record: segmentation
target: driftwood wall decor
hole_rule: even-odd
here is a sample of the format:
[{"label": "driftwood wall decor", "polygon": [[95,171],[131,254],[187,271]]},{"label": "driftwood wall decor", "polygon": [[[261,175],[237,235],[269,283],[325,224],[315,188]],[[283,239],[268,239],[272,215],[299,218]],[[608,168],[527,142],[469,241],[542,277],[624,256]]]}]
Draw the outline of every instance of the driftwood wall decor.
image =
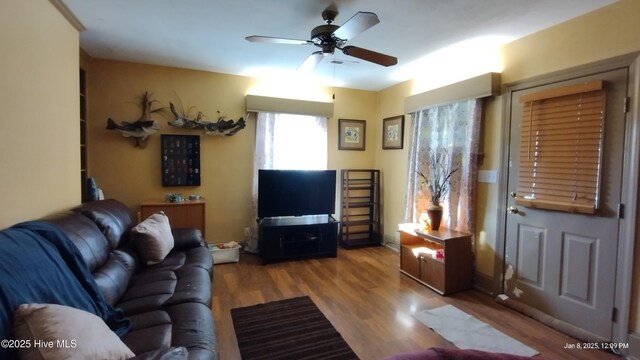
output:
[{"label": "driftwood wall decor", "polygon": [[[106,129],[119,131],[124,137],[134,138],[135,142],[134,147],[146,148],[148,137],[160,129],[158,122],[150,118],[152,114],[166,109],[162,107],[153,108],[154,104],[159,102],[151,99],[151,95],[145,91],[139,98],[139,105],[142,111],[141,117],[135,122],[122,121],[118,123],[109,117],[107,121]],[[173,103],[169,102],[169,108],[175,119],[168,122],[169,125],[180,128],[192,130],[200,130],[205,135],[230,136],[235,134],[246,127],[246,123],[245,119],[241,117],[236,121],[232,120],[228,120],[223,116],[218,116],[217,121],[210,121],[204,120],[204,113],[198,112],[195,118],[191,119],[187,116],[189,111],[185,112],[184,110],[178,111]]]},{"label": "driftwood wall decor", "polygon": [[139,97],[140,106],[142,110],[142,114],[138,121],[132,122],[123,121],[119,124],[109,117],[107,121],[106,129],[119,131],[124,137],[129,137],[135,140],[135,147],[145,148],[147,144],[147,140],[149,136],[159,130],[159,125],[156,121],[151,119],[151,114],[162,110],[162,108],[152,108],[156,100],[151,100],[151,96],[147,91]]},{"label": "driftwood wall decor", "polygon": [[205,136],[206,135],[231,136],[247,126],[244,118],[240,118],[236,121],[230,120],[225,120],[225,116],[220,116],[217,121],[209,121],[203,120],[204,114],[199,111],[195,119],[189,119],[187,114],[180,114],[176,109],[173,103],[169,102],[169,106],[170,110],[176,119],[168,122],[169,125],[181,128],[204,131]]}]

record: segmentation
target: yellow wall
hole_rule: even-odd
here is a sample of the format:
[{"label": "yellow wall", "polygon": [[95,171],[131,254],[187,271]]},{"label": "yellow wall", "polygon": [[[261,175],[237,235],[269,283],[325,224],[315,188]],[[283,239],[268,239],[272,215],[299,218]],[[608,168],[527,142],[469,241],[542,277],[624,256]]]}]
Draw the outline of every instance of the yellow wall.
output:
[{"label": "yellow wall", "polygon": [[[185,108],[195,106],[192,116],[198,111],[204,112],[208,119],[216,119],[218,109],[221,114],[235,120],[245,115],[245,96],[256,84],[257,80],[245,77],[157,66],[93,59],[89,69],[89,172],[105,192],[105,196],[123,201],[135,212],[141,201],[153,199],[160,200],[168,192],[178,192],[184,195],[197,194],[204,196],[207,203],[206,230],[208,242],[244,241],[244,228],[252,224],[251,196],[255,131],[255,119],[252,115],[247,122],[247,127],[231,137],[201,136],[201,162],[202,178],[200,187],[162,187],[160,175],[160,134],[183,134],[202,135],[198,132],[179,129],[167,125],[167,121],[174,119],[170,113],[164,112],[152,117],[160,122],[161,129],[149,139],[147,149],[133,148],[133,140],[122,137],[118,132],[105,129],[106,120],[110,117],[117,121],[135,121],[142,115],[134,99],[145,91],[149,91],[161,106],[167,106],[170,101],[177,105],[178,96]],[[375,93],[355,90],[335,89],[334,117],[328,123],[329,169],[369,168],[374,165],[377,124],[375,120]],[[367,151],[337,151],[338,118],[362,119],[367,121]],[[330,97],[333,89],[321,89]]]},{"label": "yellow wall", "polygon": [[79,118],[79,40],[78,33],[48,1],[4,0],[0,13],[0,42],[2,49],[0,60],[0,77],[2,81],[0,88],[0,107],[2,114],[0,125],[0,196],[4,204],[0,209],[0,228],[4,228],[17,222],[37,218],[58,210],[77,205],[80,199]]},{"label": "yellow wall", "polygon": [[[508,83],[629,53],[640,50],[640,23],[636,17],[640,12],[640,0],[623,0],[609,6],[513,42],[503,47],[501,52],[503,64],[502,81]],[[387,150],[378,152],[376,165],[383,170],[385,182],[384,209],[385,239],[397,239],[396,224],[403,222],[405,201],[404,192],[407,164],[406,150],[394,152]],[[493,277],[496,237],[497,209],[500,202],[497,184],[478,184],[476,248],[476,266],[479,273],[488,277]],[[495,170],[499,168],[502,115],[502,100],[500,96],[488,101],[483,125],[484,137],[484,158],[478,169]],[[405,97],[410,95],[415,81],[408,81],[380,92],[379,118],[403,113],[402,102]],[[636,260],[634,293],[630,329],[640,333],[640,323],[638,319],[640,276],[640,266]],[[640,258],[640,243],[636,240],[636,259]],[[405,129],[410,127],[410,117],[406,117]],[[404,146],[408,146],[407,137]]]}]

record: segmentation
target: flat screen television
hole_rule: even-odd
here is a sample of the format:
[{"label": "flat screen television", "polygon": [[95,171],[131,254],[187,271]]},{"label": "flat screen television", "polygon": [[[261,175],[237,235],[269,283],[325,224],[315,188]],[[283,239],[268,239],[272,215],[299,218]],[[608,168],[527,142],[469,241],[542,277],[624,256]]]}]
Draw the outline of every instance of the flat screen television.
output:
[{"label": "flat screen television", "polygon": [[285,216],[321,215],[327,215],[335,213],[335,202],[336,170],[264,170],[260,169],[258,176],[258,218]]}]

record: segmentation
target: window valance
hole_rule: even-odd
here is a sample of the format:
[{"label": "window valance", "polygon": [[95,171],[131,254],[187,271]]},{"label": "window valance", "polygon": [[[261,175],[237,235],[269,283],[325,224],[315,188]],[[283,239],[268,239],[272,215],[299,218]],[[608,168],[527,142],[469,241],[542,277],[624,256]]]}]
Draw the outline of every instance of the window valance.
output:
[{"label": "window valance", "polygon": [[331,117],[333,116],[333,103],[311,101],[279,98],[254,95],[246,95],[246,112],[261,112],[278,113],[316,116]]},{"label": "window valance", "polygon": [[439,88],[414,95],[405,98],[404,107],[405,113],[410,113],[432,107],[458,102],[464,100],[481,98],[491,96],[499,95],[501,87],[501,73],[488,73]]}]

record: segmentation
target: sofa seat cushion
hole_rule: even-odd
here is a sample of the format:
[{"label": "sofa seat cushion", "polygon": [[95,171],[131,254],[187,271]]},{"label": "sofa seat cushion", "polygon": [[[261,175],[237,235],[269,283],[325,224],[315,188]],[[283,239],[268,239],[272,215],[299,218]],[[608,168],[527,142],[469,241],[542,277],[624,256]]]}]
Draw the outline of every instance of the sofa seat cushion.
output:
[{"label": "sofa seat cushion", "polygon": [[[211,267],[212,260],[208,249],[201,247],[182,252],[171,252],[162,263],[142,268],[132,276],[127,288],[119,300],[117,307],[122,308],[126,315],[137,314],[154,310],[162,309],[168,306],[186,303],[199,303],[209,307],[211,303]],[[208,257],[202,256],[207,253]]]},{"label": "sofa seat cushion", "polygon": [[140,354],[146,352],[171,347],[171,339],[172,323],[171,319],[166,311],[157,310],[129,316],[131,323],[131,330],[122,339],[125,344],[136,354]]},{"label": "sofa seat cushion", "polygon": [[217,359],[217,353],[216,345],[217,343],[211,309],[210,306],[197,303],[187,303],[171,306],[166,309],[173,323],[172,336],[172,346],[182,346],[187,348],[190,360],[203,359]]},{"label": "sofa seat cushion", "polygon": [[113,306],[121,297],[124,293],[132,276],[136,269],[136,261],[129,251],[115,250],[110,253],[109,257],[103,266],[98,269],[92,274],[97,285],[109,305]]},{"label": "sofa seat cushion", "polygon": [[198,246],[184,251],[173,251],[161,262],[152,266],[149,266],[148,269],[153,269],[152,272],[156,269],[171,270],[175,270],[182,267],[198,267],[204,269],[210,274],[212,274],[213,265],[213,261],[210,250],[206,247],[202,246]]},{"label": "sofa seat cushion", "polygon": [[134,353],[139,354],[149,351],[174,347],[185,347],[188,351],[189,359],[209,359],[216,358],[215,337],[215,331],[211,320],[212,314],[209,307],[199,303],[190,303],[169,306],[165,309],[129,316],[132,325],[129,333],[123,337],[123,341]]}]

